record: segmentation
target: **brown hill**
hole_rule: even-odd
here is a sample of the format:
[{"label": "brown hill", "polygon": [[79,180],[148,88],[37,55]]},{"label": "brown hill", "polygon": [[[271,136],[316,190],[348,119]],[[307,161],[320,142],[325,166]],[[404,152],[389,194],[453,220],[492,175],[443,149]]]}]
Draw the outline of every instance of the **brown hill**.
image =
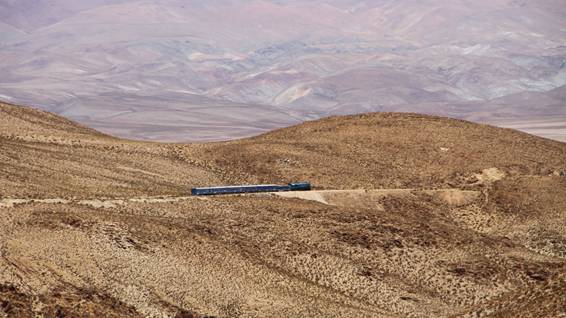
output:
[{"label": "brown hill", "polygon": [[[103,135],[50,114],[2,103],[0,111],[0,317],[47,316],[181,317],[202,316],[227,317],[463,317],[558,317],[564,313],[566,258],[566,178],[559,176],[566,166],[566,145],[508,130],[442,118],[408,114],[380,114],[331,118],[240,141],[194,145],[145,143],[122,140]],[[296,198],[271,195],[257,195],[204,198],[184,197],[192,185],[265,181],[312,180],[318,188],[346,190],[292,193]]]},{"label": "brown hill", "polygon": [[212,174],[184,162],[177,160],[170,146],[151,143],[134,142],[112,138],[49,113],[12,105],[0,103],[0,159],[3,163],[0,167],[0,197],[50,197],[63,196],[90,197],[95,196],[116,197],[138,195],[177,195],[186,194],[191,183],[219,182]]},{"label": "brown hill", "polygon": [[485,169],[496,168],[509,175],[548,175],[556,171],[566,170],[566,144],[514,131],[450,119],[423,115],[386,113],[343,117],[334,117],[276,131],[257,137],[228,142],[190,145],[137,142],[112,138],[46,112],[0,103],[2,150],[2,196],[90,196],[94,194],[109,197],[140,194],[159,195],[186,195],[192,186],[222,183],[288,182],[308,179],[321,189],[364,189],[426,187],[473,187],[477,182],[476,174],[481,174]]},{"label": "brown hill", "polygon": [[[279,130],[257,137],[222,143],[212,143],[201,146],[194,154],[189,152],[189,156],[194,156],[213,163],[234,176],[237,181],[286,182],[294,180],[310,180],[321,188],[340,189],[365,188],[363,189],[414,187],[466,187],[477,181],[474,175],[488,169],[496,167],[508,175],[548,175],[556,171],[566,170],[566,144],[540,138],[516,131],[445,118],[413,114],[378,113],[355,116],[329,118]],[[186,146],[192,151],[195,146]]]}]

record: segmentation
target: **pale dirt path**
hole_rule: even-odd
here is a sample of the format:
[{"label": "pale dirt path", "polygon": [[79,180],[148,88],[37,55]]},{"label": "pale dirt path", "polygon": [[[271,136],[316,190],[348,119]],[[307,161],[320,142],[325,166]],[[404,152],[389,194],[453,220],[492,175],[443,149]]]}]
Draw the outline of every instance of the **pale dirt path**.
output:
[{"label": "pale dirt path", "polygon": [[96,208],[112,208],[130,203],[163,203],[178,202],[188,200],[195,197],[140,197],[138,198],[116,199],[103,199],[105,198],[83,200],[58,198],[42,199],[4,199],[0,200],[0,208],[12,208],[19,205],[38,203],[51,204],[76,204],[90,206]]},{"label": "pale dirt path", "polygon": [[[405,197],[415,195],[420,193],[438,198],[451,205],[465,205],[478,199],[481,194],[479,191],[468,191],[456,189],[426,190],[412,189],[381,189],[377,190],[325,190],[303,191],[279,192],[252,194],[246,195],[267,195],[276,196],[284,198],[292,198],[313,201],[329,205],[342,206],[357,206],[361,204],[375,203],[379,208],[379,199],[390,196],[395,197]],[[95,208],[112,208],[130,203],[172,203],[194,199],[207,200],[212,197],[194,196],[184,196],[180,197],[145,197],[113,199],[98,198],[88,199],[69,199],[59,198],[37,199],[0,199],[0,208],[12,208],[19,205],[38,203],[49,204],[75,204],[89,206]]]},{"label": "pale dirt path", "polygon": [[319,202],[325,204],[337,206],[351,206],[351,207],[372,205],[379,208],[381,205],[379,200],[388,197],[407,197],[422,194],[439,199],[450,205],[459,206],[470,204],[480,198],[482,193],[479,191],[471,191],[455,189],[423,190],[417,189],[380,189],[376,190],[335,190],[315,191],[293,192],[284,192],[274,193],[274,195],[286,198],[295,198]]}]

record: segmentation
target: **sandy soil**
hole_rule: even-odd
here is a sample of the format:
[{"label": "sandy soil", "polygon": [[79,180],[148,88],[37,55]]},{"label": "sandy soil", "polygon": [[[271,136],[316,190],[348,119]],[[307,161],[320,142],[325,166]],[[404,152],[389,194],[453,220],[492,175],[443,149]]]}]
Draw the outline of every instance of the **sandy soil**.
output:
[{"label": "sandy soil", "polygon": [[[49,114],[0,103],[0,317],[450,317],[560,317],[566,314],[566,198],[566,145],[512,131],[433,117],[405,114],[390,114],[331,118],[236,142],[195,145],[140,143],[111,138]],[[200,185],[269,182],[281,182],[311,180],[316,188],[314,192],[210,197],[187,197],[190,187]]]},{"label": "sandy soil", "polygon": [[312,191],[285,192],[275,193],[272,195],[288,198],[296,198],[313,201],[329,205],[349,207],[371,207],[379,209],[384,209],[379,203],[380,199],[387,197],[404,198],[413,198],[420,195],[428,195],[439,199],[448,205],[461,206],[469,204],[475,201],[482,196],[480,191],[468,191],[456,189],[426,190],[410,189],[383,189],[379,190],[334,190]]}]

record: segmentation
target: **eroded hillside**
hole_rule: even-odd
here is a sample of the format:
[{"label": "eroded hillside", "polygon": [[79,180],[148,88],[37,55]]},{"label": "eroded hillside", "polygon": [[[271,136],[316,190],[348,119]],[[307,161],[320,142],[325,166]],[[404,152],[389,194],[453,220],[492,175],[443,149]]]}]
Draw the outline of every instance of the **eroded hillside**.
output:
[{"label": "eroded hillside", "polygon": [[286,182],[294,180],[310,180],[321,188],[338,189],[356,189],[430,187],[474,187],[478,180],[475,175],[487,169],[496,168],[508,175],[549,175],[556,171],[566,170],[566,147],[564,143],[552,141],[511,130],[445,118],[413,114],[377,113],[354,116],[329,118],[275,131],[261,136],[224,143],[213,143],[202,145],[193,153],[195,146],[188,146],[188,156],[206,160],[226,170],[228,175],[240,181],[253,177],[260,182]]},{"label": "eroded hillside", "polygon": [[[46,113],[3,103],[0,112],[0,317],[64,316],[157,317],[553,317],[564,316],[566,284],[566,178],[560,175],[566,166],[566,145],[512,131],[435,117],[401,114],[381,114],[330,118],[235,142],[194,145],[131,142],[102,135]],[[265,181],[282,182],[290,180],[310,180],[320,189],[287,197],[268,194],[203,198],[185,196],[192,185]]]},{"label": "eroded hillside", "polygon": [[179,162],[170,146],[153,143],[134,142],[112,138],[48,113],[7,104],[0,103],[0,162],[0,196],[19,198],[84,197],[100,196],[105,197],[117,197],[139,195],[185,195],[193,184],[204,184],[220,182],[214,175],[187,162]]}]

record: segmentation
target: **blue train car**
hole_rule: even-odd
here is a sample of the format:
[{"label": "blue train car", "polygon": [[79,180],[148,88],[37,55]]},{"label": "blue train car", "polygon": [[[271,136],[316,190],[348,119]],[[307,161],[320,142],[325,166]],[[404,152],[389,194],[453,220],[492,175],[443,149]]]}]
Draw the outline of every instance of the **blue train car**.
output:
[{"label": "blue train car", "polygon": [[273,192],[294,191],[307,191],[311,190],[311,185],[307,182],[301,182],[297,183],[290,183],[287,185],[252,185],[230,186],[211,187],[199,188],[193,188],[190,193],[195,196],[212,195],[233,194],[250,193]]}]

